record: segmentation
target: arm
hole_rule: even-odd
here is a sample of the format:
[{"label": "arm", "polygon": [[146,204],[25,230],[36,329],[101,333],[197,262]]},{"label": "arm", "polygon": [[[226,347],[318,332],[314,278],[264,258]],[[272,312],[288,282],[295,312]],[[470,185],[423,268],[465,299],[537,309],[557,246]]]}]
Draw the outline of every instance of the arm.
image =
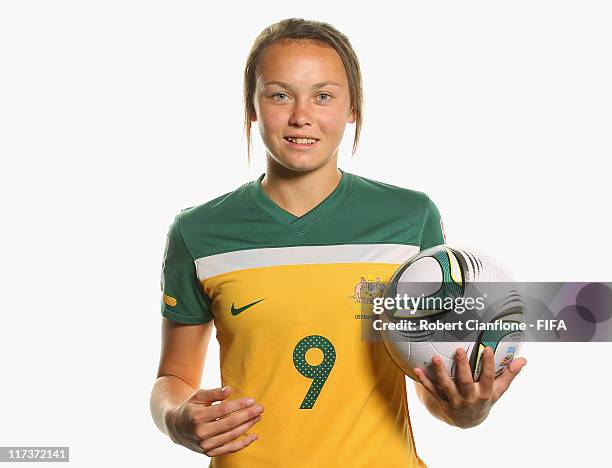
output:
[{"label": "arm", "polygon": [[168,232],[160,285],[162,290],[161,310],[163,315],[161,356],[156,381],[152,390],[150,400],[151,413],[157,427],[174,442],[199,453],[203,453],[211,457],[235,452],[244,448],[258,438],[253,434],[245,434],[252,426],[261,420],[262,406],[257,404],[253,398],[228,399],[233,389],[229,387],[210,389],[199,389],[207,350],[212,332],[214,317],[208,299],[198,278],[193,256],[185,240],[180,224],[183,210],[175,219]]},{"label": "arm", "polygon": [[164,318],[162,326],[162,345],[160,361],[156,381],[153,387],[150,400],[150,408],[155,424],[164,434],[169,435],[167,420],[168,410],[177,408],[190,396],[199,389],[207,350],[213,326],[212,321],[199,325],[183,325]]},{"label": "arm", "polygon": [[242,450],[256,440],[258,436],[244,433],[261,420],[263,409],[253,398],[228,399],[232,391],[230,387],[211,389],[198,389],[201,381],[204,362],[213,326],[212,320],[203,324],[185,325],[164,318],[162,330],[162,349],[158,375],[152,390],[150,401],[151,413],[157,427],[173,441],[194,451],[212,457]]},{"label": "arm", "polygon": [[[436,357],[432,358],[432,364],[433,380],[428,377],[422,369],[416,368],[414,372],[418,380],[415,384],[417,396],[431,414],[438,419],[452,426],[464,428],[473,427],[483,422],[487,417],[492,406],[504,393],[526,362],[524,358],[515,359],[503,372],[499,377],[495,378],[493,351],[489,348],[483,355],[483,372],[479,381],[474,383],[467,357],[463,349],[457,351],[455,355],[455,364],[457,371],[457,376],[455,382],[449,375],[441,360]],[[434,203],[427,196],[427,202],[420,242],[420,250],[446,243],[446,237],[444,233],[439,211]]]}]

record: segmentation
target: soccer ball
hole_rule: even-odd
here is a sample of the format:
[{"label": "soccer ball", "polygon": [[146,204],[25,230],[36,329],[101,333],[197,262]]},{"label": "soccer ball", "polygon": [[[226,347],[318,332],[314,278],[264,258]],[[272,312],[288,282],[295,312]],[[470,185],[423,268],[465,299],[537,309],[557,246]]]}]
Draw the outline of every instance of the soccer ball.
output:
[{"label": "soccer ball", "polygon": [[454,355],[457,348],[462,347],[466,350],[474,381],[480,378],[482,353],[487,346],[493,347],[496,377],[507,367],[519,351],[524,339],[524,304],[513,280],[491,257],[480,255],[470,251],[440,245],[420,252],[401,265],[390,280],[381,301],[386,306],[380,315],[383,325],[381,330],[382,338],[391,357],[406,374],[415,380],[414,368],[419,367],[425,371],[430,379],[435,380],[431,359],[435,354],[440,357],[450,375],[455,378],[456,373]]}]

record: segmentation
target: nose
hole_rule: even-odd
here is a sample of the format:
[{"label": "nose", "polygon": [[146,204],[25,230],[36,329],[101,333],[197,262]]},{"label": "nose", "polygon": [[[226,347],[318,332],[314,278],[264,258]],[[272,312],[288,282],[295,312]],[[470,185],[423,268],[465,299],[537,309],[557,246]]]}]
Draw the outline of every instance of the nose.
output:
[{"label": "nose", "polygon": [[308,106],[309,105],[305,102],[296,101],[291,113],[289,123],[292,126],[297,126],[299,127],[311,124],[311,118]]}]

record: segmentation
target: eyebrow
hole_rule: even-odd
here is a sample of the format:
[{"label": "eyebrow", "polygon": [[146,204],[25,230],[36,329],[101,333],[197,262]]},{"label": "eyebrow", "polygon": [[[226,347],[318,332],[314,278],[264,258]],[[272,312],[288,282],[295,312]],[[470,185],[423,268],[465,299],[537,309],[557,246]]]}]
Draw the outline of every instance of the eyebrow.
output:
[{"label": "eyebrow", "polygon": [[[342,86],[338,83],[333,81],[325,81],[317,83],[311,87],[313,88],[311,89],[315,89],[324,87],[329,85],[334,86],[338,86],[338,87]],[[272,85],[276,84],[277,85],[288,89],[292,87],[288,84],[280,81],[275,80],[273,81],[266,82],[264,86]]]}]

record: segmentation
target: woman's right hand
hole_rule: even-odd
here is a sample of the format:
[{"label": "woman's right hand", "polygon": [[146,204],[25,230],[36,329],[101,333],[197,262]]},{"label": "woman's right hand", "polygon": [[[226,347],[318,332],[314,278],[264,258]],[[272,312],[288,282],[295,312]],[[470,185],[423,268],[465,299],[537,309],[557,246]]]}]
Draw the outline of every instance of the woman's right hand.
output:
[{"label": "woman's right hand", "polygon": [[166,423],[171,440],[194,451],[212,457],[235,452],[245,448],[257,439],[257,435],[249,435],[238,440],[237,439],[255,424],[260,421],[263,410],[262,405],[256,405],[254,398],[244,398],[225,401],[214,406],[213,402],[225,400],[231,393],[231,387],[213,389],[200,389],[178,407],[169,410],[166,414]]}]

